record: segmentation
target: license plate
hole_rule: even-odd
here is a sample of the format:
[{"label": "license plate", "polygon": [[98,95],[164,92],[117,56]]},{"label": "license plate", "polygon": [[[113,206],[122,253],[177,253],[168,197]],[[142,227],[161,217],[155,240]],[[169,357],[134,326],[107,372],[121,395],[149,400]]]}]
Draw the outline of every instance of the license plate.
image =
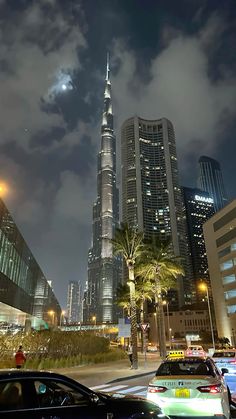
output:
[{"label": "license plate", "polygon": [[180,389],[176,389],[175,392],[175,397],[182,398],[189,398],[190,396],[190,389],[186,389],[182,388]]}]

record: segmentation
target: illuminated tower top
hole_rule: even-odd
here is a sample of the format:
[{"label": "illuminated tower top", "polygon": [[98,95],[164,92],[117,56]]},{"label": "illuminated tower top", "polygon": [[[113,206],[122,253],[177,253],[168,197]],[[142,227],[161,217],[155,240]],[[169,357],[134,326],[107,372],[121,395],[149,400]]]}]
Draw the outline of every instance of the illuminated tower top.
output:
[{"label": "illuminated tower top", "polygon": [[109,53],[107,53],[107,59],[106,76],[106,80],[104,94],[103,119],[102,117],[102,129],[101,127],[102,134],[106,131],[108,130],[113,132],[113,112],[112,108],[111,91],[110,73],[109,58]]}]

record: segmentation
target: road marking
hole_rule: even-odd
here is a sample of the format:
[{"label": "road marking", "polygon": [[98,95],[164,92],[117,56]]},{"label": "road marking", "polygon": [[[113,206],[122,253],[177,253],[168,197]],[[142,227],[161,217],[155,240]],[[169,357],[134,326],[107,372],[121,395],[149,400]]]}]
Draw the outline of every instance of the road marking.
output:
[{"label": "road marking", "polygon": [[103,391],[103,388],[105,392],[106,390],[106,392],[119,390],[123,388],[127,388],[128,387],[127,385],[123,385],[111,386],[111,384],[104,384],[99,386],[93,387],[89,387],[93,390],[98,389],[102,391]]},{"label": "road marking", "polygon": [[94,390],[103,388],[108,387],[111,385],[109,384],[104,384],[102,385],[101,385],[90,387],[90,389]]},{"label": "road marking", "polygon": [[139,391],[137,390],[142,390],[142,392],[144,388],[148,388],[145,386],[136,386],[134,387],[130,387],[127,389],[122,390],[119,392],[123,394],[128,393],[135,393]]},{"label": "road marking", "polygon": [[113,387],[109,384],[102,384],[102,385],[91,387],[89,387],[93,390],[98,390],[106,392],[114,391],[115,393],[118,389],[118,393],[125,394],[136,394],[142,396],[146,396],[147,392],[147,386],[134,386],[134,387],[126,385],[121,385],[113,386]]}]

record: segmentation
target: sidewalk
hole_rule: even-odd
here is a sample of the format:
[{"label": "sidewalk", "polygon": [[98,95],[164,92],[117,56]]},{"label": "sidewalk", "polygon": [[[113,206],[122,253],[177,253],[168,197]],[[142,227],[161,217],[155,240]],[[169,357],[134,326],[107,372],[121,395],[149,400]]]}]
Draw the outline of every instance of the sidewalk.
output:
[{"label": "sidewalk", "polygon": [[144,354],[139,354],[138,359],[138,369],[134,370],[130,369],[129,358],[122,360],[101,364],[96,364],[83,366],[79,366],[67,368],[61,368],[52,371],[59,373],[64,374],[74,379],[87,386],[94,386],[105,383],[121,381],[124,379],[131,379],[135,377],[140,376],[146,375],[150,373],[154,374],[160,362],[160,357],[156,354],[151,354],[147,353],[147,359],[145,363]]}]

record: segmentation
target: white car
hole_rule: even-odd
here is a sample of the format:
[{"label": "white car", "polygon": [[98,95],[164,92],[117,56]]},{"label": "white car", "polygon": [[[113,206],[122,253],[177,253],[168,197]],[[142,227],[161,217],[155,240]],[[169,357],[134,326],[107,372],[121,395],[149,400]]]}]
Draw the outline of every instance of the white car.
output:
[{"label": "white car", "polygon": [[222,374],[210,358],[205,359],[195,357],[181,359],[171,359],[162,362],[157,371],[155,376],[149,384],[147,394],[147,399],[156,402],[161,408],[166,415],[178,417],[200,417],[209,419],[211,417],[216,419],[217,415],[225,419],[230,419],[230,410],[228,394],[228,389]]},{"label": "white car", "polygon": [[221,369],[222,368],[227,368],[229,373],[232,374],[236,374],[236,353],[235,349],[224,349],[222,350],[217,350],[213,353],[212,358],[217,366]]}]

